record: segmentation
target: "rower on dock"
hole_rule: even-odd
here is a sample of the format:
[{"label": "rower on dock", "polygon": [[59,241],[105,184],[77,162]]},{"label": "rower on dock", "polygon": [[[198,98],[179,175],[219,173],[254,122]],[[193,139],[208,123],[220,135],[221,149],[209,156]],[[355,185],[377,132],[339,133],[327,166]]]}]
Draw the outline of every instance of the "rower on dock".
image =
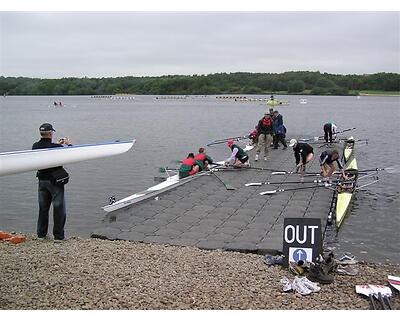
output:
[{"label": "rower on dock", "polygon": [[306,166],[306,164],[312,160],[314,156],[314,152],[312,147],[308,144],[303,142],[299,142],[295,139],[291,139],[289,145],[289,147],[293,147],[294,154],[296,161],[296,172],[300,171],[301,175],[300,181],[302,182],[304,180],[303,176],[305,172]]},{"label": "rower on dock", "polygon": [[179,178],[183,178],[194,175],[195,174],[200,171],[200,167],[196,162],[195,164],[194,154],[190,152],[186,159],[183,160],[181,165],[179,169]]},{"label": "rower on dock", "polygon": [[[344,169],[343,171],[343,166],[340,161],[339,158],[339,154],[338,150],[334,149],[335,150],[327,150],[322,152],[319,159],[320,161],[320,165],[323,177],[328,178],[332,176],[335,170],[335,167],[334,162],[337,162],[339,169],[341,169],[343,175],[345,176]],[[329,170],[328,172],[327,166],[329,166]]]}]

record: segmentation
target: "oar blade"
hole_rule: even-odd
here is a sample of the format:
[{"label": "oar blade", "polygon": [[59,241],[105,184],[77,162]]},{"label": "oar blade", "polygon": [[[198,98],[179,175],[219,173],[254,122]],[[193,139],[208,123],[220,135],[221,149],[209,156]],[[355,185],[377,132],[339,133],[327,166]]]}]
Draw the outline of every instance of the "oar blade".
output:
[{"label": "oar blade", "polygon": [[264,183],[258,182],[254,182],[256,183],[246,183],[245,186],[260,186]]},{"label": "oar blade", "polygon": [[288,174],[286,172],[282,171],[278,171],[276,172],[272,172],[271,175],[283,175]]},{"label": "oar blade", "polygon": [[270,191],[265,191],[260,193],[260,195],[271,195],[277,193],[277,190],[272,190]]},{"label": "oar blade", "polygon": [[162,182],[166,181],[167,178],[165,177],[154,177],[154,182]]}]

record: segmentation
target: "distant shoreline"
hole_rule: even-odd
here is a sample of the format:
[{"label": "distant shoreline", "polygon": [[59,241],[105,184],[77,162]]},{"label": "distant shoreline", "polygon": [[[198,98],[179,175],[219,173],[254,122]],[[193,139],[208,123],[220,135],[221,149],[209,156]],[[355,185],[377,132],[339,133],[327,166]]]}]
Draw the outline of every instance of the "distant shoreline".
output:
[{"label": "distant shoreline", "polygon": [[[267,96],[271,94],[265,93],[256,94],[254,93],[234,93],[212,94],[147,94],[139,93],[141,94],[129,93],[118,93],[116,94],[100,94],[96,95],[86,94],[70,94],[50,95],[44,94],[34,95],[30,94],[12,95],[3,95],[2,98],[10,97],[14,97],[35,96],[39,97],[44,96],[54,97],[69,96],[75,96],[100,97],[118,97],[123,98],[129,96],[169,96],[173,97],[186,96],[243,96],[241,97],[250,96]],[[326,94],[295,93],[276,93],[275,96],[294,96],[325,96],[329,97],[338,96],[342,97],[361,96],[369,96],[392,97],[400,97],[400,92],[394,93],[396,92],[385,93],[381,92],[377,93],[372,92],[368,93],[364,92],[361,92],[358,94],[336,95]]]},{"label": "distant shoreline", "polygon": [[217,73],[205,75],[168,75],[156,77],[149,77],[129,76],[109,78],[73,78],[49,79],[18,77],[0,77],[0,95],[113,95],[120,94],[183,95],[218,95],[235,94],[242,95],[246,94],[273,95],[287,94],[302,95],[308,94],[315,95],[341,96],[358,95],[362,93],[373,94],[377,93],[400,95],[400,73],[380,73],[360,75],[343,75],[306,71],[291,71],[282,73],[252,73],[246,72],[224,73]]}]

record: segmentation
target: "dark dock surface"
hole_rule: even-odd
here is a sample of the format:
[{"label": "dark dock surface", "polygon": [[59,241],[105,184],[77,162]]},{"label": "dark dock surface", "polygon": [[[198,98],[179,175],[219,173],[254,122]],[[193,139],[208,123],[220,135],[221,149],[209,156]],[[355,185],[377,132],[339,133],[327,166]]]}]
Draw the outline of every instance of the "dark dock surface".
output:
[{"label": "dark dock surface", "polygon": [[[282,252],[283,225],[284,218],[307,217],[320,219],[324,230],[334,190],[321,187],[300,190],[280,192],[272,195],[259,195],[262,191],[310,186],[314,184],[299,184],[299,174],[285,175],[271,175],[271,171],[260,171],[249,169],[235,169],[228,171],[215,172],[224,182],[236,188],[236,190],[228,190],[214,175],[204,175],[174,189],[126,208],[106,214],[102,228],[92,231],[92,237],[114,240],[126,240],[138,242],[164,244],[183,246],[193,246],[203,249],[217,249],[264,254]],[[282,170],[293,171],[295,163],[292,147],[283,151],[281,146],[278,150],[271,149],[266,162],[262,153],[258,162],[254,161],[254,149],[249,152],[252,167],[272,168]],[[315,145],[314,150],[314,158],[307,166],[307,172],[319,172],[319,155],[324,149]],[[266,181],[275,182],[284,182],[293,181],[293,184],[280,184],[246,187],[245,183]],[[314,176],[305,176],[305,182],[322,178]]]}]

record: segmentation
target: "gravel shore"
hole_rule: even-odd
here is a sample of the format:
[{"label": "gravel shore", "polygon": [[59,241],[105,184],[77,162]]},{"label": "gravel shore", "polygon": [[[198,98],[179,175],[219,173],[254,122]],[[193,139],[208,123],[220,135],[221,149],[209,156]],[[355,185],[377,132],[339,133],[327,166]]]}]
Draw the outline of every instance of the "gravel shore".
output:
[{"label": "gravel shore", "polygon": [[[386,284],[386,274],[400,274],[400,265],[359,263],[360,275],[353,277],[336,275],[334,284],[323,285],[320,292],[307,296],[281,292],[279,282],[282,277],[295,278],[288,271],[278,266],[268,266],[263,263],[263,256],[233,252],[206,251],[190,247],[180,247],[94,239],[72,238],[58,244],[51,240],[39,241],[33,236],[28,236],[26,243],[16,245],[0,242],[0,286],[2,293],[0,297],[0,309],[369,309],[369,303],[367,299],[355,293],[355,284]],[[391,300],[396,310],[400,304],[400,297],[398,293]]]}]

